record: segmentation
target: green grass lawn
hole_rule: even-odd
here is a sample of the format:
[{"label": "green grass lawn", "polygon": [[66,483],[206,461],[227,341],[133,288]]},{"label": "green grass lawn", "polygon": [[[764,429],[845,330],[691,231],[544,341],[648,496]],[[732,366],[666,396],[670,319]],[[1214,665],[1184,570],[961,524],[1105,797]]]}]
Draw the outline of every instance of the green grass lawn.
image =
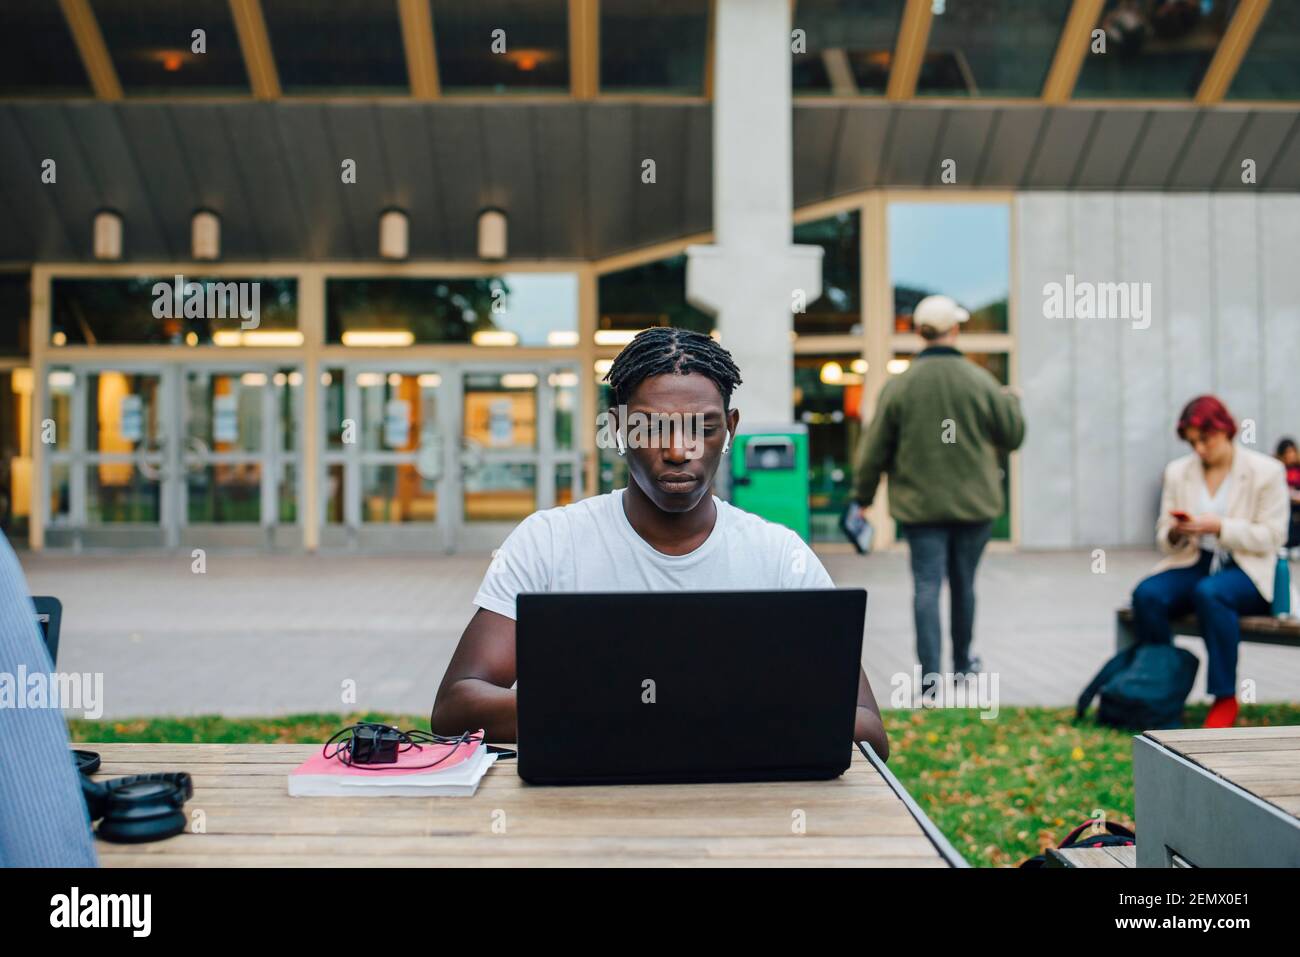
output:
[{"label": "green grass lawn", "polygon": [[[1069,830],[1099,810],[1111,820],[1133,827],[1131,733],[1073,721],[1073,709],[1037,708],[1003,708],[996,720],[984,721],[972,710],[887,711],[884,715],[892,750],[889,767],[963,856],[974,866],[1013,866],[1060,841]],[[379,720],[409,728],[423,726],[427,716],[372,714],[301,714],[277,718],[231,719],[214,716],[104,721],[71,720],[70,731],[74,741],[207,742],[321,742],[343,725],[358,720]],[[1244,705],[1241,725],[1300,725],[1300,704]],[[1188,707],[1188,727],[1200,726],[1206,706]]]}]

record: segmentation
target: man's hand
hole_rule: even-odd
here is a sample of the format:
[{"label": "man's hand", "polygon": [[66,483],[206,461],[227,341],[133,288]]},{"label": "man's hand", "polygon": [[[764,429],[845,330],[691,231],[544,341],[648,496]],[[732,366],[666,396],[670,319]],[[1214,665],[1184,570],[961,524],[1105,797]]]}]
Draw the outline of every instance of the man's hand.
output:
[{"label": "man's hand", "polygon": [[515,620],[480,607],[462,636],[438,690],[430,720],[434,733],[454,735],[466,730],[484,728],[489,741],[509,743],[516,740],[516,695],[512,688],[516,678],[515,645]]}]

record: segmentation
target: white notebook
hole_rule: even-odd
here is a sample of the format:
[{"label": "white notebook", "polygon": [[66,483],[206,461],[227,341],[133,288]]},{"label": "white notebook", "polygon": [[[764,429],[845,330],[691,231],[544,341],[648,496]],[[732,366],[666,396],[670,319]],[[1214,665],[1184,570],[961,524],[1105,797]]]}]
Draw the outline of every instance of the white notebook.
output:
[{"label": "white notebook", "polygon": [[497,756],[480,746],[464,760],[444,769],[430,769],[426,772],[413,771],[397,774],[386,774],[382,771],[363,771],[352,768],[343,773],[310,773],[316,759],[307,762],[288,777],[289,796],[402,797],[473,796],[483,776],[495,761]]}]

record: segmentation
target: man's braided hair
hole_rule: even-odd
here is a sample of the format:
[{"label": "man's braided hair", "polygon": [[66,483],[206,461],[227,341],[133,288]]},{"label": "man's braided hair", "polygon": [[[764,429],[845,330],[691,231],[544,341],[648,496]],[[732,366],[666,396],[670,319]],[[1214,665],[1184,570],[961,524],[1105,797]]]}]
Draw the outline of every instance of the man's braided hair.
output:
[{"label": "man's braided hair", "polygon": [[636,387],[648,377],[671,373],[684,375],[694,373],[704,375],[713,381],[722,395],[724,409],[728,409],[732,392],[742,382],[738,368],[729,353],[709,336],[693,331],[671,327],[653,327],[640,332],[618,355],[604,378],[611,386],[615,405],[625,405]]}]

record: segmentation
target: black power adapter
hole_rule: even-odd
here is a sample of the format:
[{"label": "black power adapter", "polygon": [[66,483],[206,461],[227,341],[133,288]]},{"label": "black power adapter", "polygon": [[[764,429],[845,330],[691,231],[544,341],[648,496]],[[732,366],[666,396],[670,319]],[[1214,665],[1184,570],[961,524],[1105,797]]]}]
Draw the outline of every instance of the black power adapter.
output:
[{"label": "black power adapter", "polygon": [[375,724],[361,724],[356,727],[353,733],[350,752],[350,760],[352,764],[366,765],[395,764],[398,759],[399,746],[403,743],[403,736],[396,728]]}]

